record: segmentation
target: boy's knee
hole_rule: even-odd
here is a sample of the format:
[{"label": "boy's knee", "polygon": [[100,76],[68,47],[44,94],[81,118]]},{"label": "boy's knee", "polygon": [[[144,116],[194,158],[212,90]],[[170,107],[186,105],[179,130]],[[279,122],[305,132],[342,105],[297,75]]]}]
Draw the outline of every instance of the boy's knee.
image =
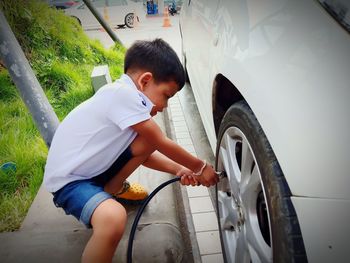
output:
[{"label": "boy's knee", "polygon": [[122,235],[123,235],[127,219],[127,214],[125,208],[120,204],[114,200],[108,198],[108,203],[102,203],[103,207],[98,207],[94,213],[91,223],[93,227],[94,234],[100,236],[102,238],[111,242],[118,242]]},{"label": "boy's knee", "polygon": [[152,154],[156,149],[155,147],[150,144],[147,140],[140,136],[137,136],[131,145],[131,150],[133,154],[133,156],[137,157],[140,156],[148,156]]}]

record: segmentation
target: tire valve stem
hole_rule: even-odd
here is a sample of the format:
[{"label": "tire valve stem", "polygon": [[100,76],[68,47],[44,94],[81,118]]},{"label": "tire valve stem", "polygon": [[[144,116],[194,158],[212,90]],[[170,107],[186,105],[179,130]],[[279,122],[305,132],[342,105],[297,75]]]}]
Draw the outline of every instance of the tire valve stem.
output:
[{"label": "tire valve stem", "polygon": [[217,174],[220,180],[226,177],[227,177],[226,172],[225,171],[221,171],[221,172],[216,171],[215,173]]}]

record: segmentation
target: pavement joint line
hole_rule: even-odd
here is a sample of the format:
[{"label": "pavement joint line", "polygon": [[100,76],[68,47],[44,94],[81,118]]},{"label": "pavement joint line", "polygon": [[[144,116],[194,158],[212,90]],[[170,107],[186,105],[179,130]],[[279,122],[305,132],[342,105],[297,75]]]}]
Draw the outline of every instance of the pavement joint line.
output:
[{"label": "pavement joint line", "polygon": [[[218,228],[211,228],[207,230],[196,230],[196,233],[200,233],[211,232],[218,231]],[[202,253],[201,255],[203,255]]]},{"label": "pavement joint line", "polygon": [[[209,211],[204,211],[192,212],[192,215],[202,214],[215,213],[215,211],[213,210]],[[190,197],[188,198],[192,198],[194,197]]]},{"label": "pavement joint line", "polygon": [[[222,253],[218,252],[216,253],[207,253],[201,254],[202,258],[204,256],[219,255],[222,255]],[[216,261],[215,263],[217,263]]]},{"label": "pavement joint line", "polygon": [[175,137],[178,139],[187,138],[191,138],[189,133],[183,132],[179,132],[177,136]]},{"label": "pavement joint line", "polygon": [[176,116],[174,117],[173,115],[172,121],[175,122],[185,122],[185,118],[181,115],[182,116]]},{"label": "pavement joint line", "polygon": [[[196,197],[190,197],[194,199],[204,197],[202,196],[198,197],[200,196]],[[206,194],[205,197],[210,197],[209,194],[209,192],[207,196]],[[205,186],[200,186],[203,187]]]},{"label": "pavement joint line", "polygon": [[173,120],[174,125],[176,125],[178,123],[185,123],[185,119],[181,120]]}]

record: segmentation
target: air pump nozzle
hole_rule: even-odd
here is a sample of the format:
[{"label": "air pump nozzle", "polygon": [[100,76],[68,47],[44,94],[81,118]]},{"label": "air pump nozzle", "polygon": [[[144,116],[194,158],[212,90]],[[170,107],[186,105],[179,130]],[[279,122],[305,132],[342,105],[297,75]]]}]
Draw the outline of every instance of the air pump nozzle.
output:
[{"label": "air pump nozzle", "polygon": [[227,175],[225,171],[221,171],[221,172],[216,171],[215,173],[218,175],[219,179],[223,179],[223,178],[227,177]]}]

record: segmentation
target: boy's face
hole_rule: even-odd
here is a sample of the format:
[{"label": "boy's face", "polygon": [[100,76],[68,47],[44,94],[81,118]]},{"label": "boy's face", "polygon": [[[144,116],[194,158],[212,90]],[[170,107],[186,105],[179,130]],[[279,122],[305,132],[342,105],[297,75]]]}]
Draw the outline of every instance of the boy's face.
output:
[{"label": "boy's face", "polygon": [[151,100],[154,105],[152,109],[151,114],[153,116],[157,114],[157,112],[162,112],[164,108],[168,107],[168,100],[176,94],[179,88],[175,81],[173,81],[157,83],[155,83],[152,77],[143,87],[142,92]]}]

